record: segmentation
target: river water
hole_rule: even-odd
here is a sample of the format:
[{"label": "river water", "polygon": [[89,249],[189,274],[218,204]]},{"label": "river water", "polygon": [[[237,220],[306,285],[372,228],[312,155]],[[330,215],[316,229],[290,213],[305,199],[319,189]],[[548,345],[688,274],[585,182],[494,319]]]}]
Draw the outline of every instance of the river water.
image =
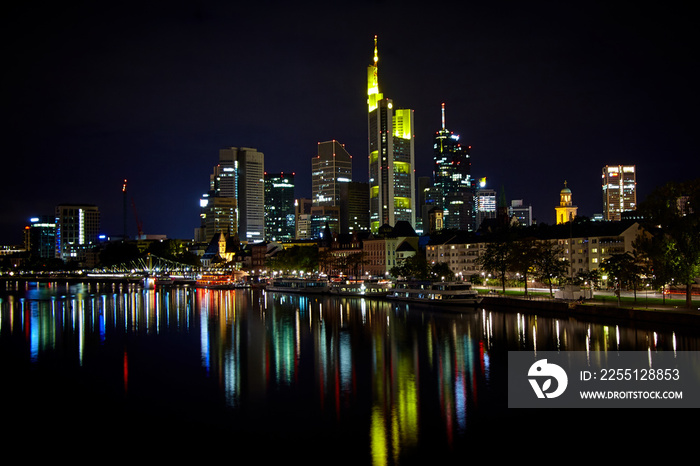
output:
[{"label": "river water", "polygon": [[228,458],[240,464],[281,464],[292,459],[321,464],[390,465],[468,463],[467,458],[492,459],[519,451],[518,456],[541,442],[586,442],[592,429],[617,435],[621,424],[632,430],[646,427],[672,429],[677,415],[666,410],[597,410],[554,410],[508,409],[507,352],[572,351],[601,352],[634,351],[698,351],[699,335],[679,329],[641,328],[478,308],[453,312],[371,299],[291,295],[244,289],[222,291],[180,287],[146,290],[131,284],[8,283],[0,293],[0,341],[2,422],[12,430],[3,442],[33,456],[70,454],[97,460],[123,458],[195,460]]}]

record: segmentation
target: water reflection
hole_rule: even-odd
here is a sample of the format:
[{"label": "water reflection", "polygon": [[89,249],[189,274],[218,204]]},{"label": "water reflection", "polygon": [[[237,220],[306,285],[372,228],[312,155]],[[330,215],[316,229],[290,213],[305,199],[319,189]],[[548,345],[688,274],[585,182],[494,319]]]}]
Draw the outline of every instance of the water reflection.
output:
[{"label": "water reflection", "polygon": [[[418,451],[451,451],[467,445],[486,418],[506,412],[506,363],[508,351],[585,351],[603,358],[608,351],[698,351],[698,338],[666,330],[643,329],[480,309],[461,313],[436,312],[425,308],[365,299],[287,295],[250,290],[225,291],[185,288],[148,290],[126,285],[67,285],[55,284],[36,284],[0,295],[0,341],[6,349],[9,341],[20,342],[9,355],[35,366],[45,361],[57,366],[99,366],[119,388],[121,400],[180,407],[195,400],[215,400],[220,411],[236,414],[226,421],[233,428],[240,422],[285,435],[340,432],[353,442],[355,453],[373,464],[399,464]],[[188,377],[187,388],[175,387]],[[192,381],[199,377],[213,383]]]}]

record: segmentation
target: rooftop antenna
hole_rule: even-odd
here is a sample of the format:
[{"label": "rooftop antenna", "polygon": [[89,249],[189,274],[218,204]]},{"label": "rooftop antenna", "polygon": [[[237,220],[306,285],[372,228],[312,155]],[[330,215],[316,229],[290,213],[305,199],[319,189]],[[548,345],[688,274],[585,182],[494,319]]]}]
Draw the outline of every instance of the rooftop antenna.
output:
[{"label": "rooftop antenna", "polygon": [[124,179],[122,188],[123,198],[123,240],[127,240],[127,199],[127,181],[128,180]]},{"label": "rooftop antenna", "polygon": [[374,62],[374,66],[377,66],[378,60],[377,38],[377,35],[375,35],[374,38],[374,56],[373,60]]},{"label": "rooftop antenna", "polygon": [[445,104],[443,101],[442,106],[442,129],[444,132],[445,128]]}]

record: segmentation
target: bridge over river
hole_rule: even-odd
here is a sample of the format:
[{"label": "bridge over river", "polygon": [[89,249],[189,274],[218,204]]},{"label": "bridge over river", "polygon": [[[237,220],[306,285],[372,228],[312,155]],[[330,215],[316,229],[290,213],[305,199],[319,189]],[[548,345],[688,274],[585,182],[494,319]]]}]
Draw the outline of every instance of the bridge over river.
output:
[{"label": "bridge over river", "polygon": [[167,283],[176,282],[185,283],[189,282],[194,283],[199,275],[209,272],[202,267],[178,262],[150,254],[143,258],[108,267],[102,267],[86,270],[39,272],[16,272],[0,275],[0,279],[8,283],[33,281],[40,282],[47,282],[60,281],[69,283],[86,282],[110,282],[125,283],[148,286],[152,286],[158,283]]}]

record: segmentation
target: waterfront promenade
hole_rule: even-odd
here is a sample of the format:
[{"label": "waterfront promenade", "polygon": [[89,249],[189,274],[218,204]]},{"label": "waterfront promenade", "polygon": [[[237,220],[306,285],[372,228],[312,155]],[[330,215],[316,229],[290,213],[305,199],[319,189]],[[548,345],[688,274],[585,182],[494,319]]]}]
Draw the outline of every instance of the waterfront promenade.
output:
[{"label": "waterfront promenade", "polygon": [[499,289],[479,287],[484,296],[482,305],[495,307],[500,310],[515,309],[524,312],[532,311],[533,313],[575,317],[595,318],[612,322],[631,322],[676,325],[700,329],[700,296],[694,296],[692,308],[685,307],[685,295],[668,296],[664,299],[659,293],[637,292],[636,301],[632,292],[623,292],[619,300],[612,292],[602,290],[594,292],[594,297],[581,302],[551,298],[548,290],[536,289],[528,291],[529,296],[525,297],[523,288],[507,288],[505,294]]}]

